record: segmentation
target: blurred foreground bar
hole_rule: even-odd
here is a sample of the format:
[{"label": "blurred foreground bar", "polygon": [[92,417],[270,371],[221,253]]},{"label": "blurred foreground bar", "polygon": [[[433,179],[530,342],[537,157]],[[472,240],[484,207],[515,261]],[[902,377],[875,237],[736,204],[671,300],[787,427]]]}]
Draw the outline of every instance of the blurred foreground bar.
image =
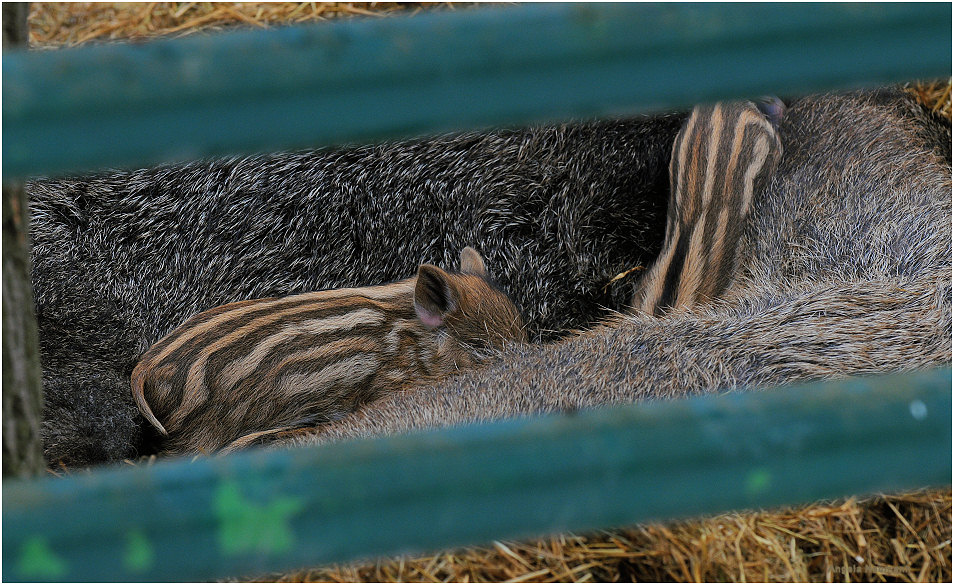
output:
[{"label": "blurred foreground bar", "polygon": [[192,581],[262,573],[381,555],[413,552],[565,531],[577,531],[732,510],[801,504],[822,499],[951,484],[951,369],[867,379],[854,379],[767,390],[634,405],[293,450],[245,452],[225,457],[164,461],[151,466],[123,467],[36,481],[3,482],[3,580]]},{"label": "blurred foreground bar", "polygon": [[423,13],[412,17],[342,21],[310,26],[235,32],[132,44],[118,44],[32,52],[3,52],[3,179],[100,169],[109,166],[137,166],[223,154],[339,144],[477,128],[690,107],[696,103],[742,96],[787,95],[951,75],[951,4],[620,4],[531,5]]}]

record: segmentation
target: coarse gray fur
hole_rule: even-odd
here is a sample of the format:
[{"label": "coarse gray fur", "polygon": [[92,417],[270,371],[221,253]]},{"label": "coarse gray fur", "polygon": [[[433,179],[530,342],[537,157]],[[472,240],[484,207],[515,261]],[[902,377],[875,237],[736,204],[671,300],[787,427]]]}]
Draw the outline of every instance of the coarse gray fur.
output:
[{"label": "coarse gray fur", "polygon": [[463,134],[371,146],[217,160],[76,178],[36,180],[26,185],[31,202],[33,281],[39,329],[45,400],[43,435],[48,463],[79,465],[122,459],[142,453],[142,422],[130,396],[129,375],[144,350],[193,314],[229,302],[331,288],[379,284],[405,277],[424,262],[450,266],[461,247],[478,242],[500,285],[523,311],[531,338],[546,339],[598,321],[610,309],[622,310],[632,293],[634,277],[605,288],[616,274],[652,261],[661,243],[668,189],[667,168],[671,146],[684,115],[664,116]]},{"label": "coarse gray fur", "polygon": [[621,315],[574,338],[544,346],[514,347],[486,367],[442,383],[414,389],[370,403],[350,417],[289,438],[276,444],[314,443],[446,425],[650,399],[672,398],[737,388],[764,388],[797,381],[902,371],[951,363],[952,319],[951,124],[929,114],[909,97],[892,91],[806,98],[795,102],[780,120],[779,131],[785,151],[772,184],[757,199],[738,252],[741,260],[737,281],[722,299],[657,318],[644,314]]}]

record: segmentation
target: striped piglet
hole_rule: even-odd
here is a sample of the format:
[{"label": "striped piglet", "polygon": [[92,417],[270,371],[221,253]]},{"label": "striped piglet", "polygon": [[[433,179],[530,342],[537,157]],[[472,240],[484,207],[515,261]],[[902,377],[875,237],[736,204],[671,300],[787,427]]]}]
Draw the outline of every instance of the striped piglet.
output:
[{"label": "striped piglet", "polygon": [[670,195],[664,244],[656,262],[643,278],[633,301],[634,309],[657,316],[675,308],[683,308],[717,298],[729,287],[735,275],[737,261],[736,252],[756,194],[766,187],[773,177],[782,153],[782,147],[775,126],[785,107],[776,98],[758,106],[750,102],[724,103],[696,107],[674,142],[670,167]]},{"label": "striped piglet", "polygon": [[409,381],[434,380],[479,363],[482,355],[511,341],[526,341],[522,318],[513,303],[489,279],[482,257],[469,246],[461,252],[461,273],[451,274],[429,264],[420,265],[417,276],[384,286],[330,290],[226,304],[195,315],[150,348],[135,367],[131,379],[132,393],[142,414],[164,436],[162,448],[166,453],[205,452],[241,447],[260,435],[313,425],[341,417],[383,393],[402,389]]}]

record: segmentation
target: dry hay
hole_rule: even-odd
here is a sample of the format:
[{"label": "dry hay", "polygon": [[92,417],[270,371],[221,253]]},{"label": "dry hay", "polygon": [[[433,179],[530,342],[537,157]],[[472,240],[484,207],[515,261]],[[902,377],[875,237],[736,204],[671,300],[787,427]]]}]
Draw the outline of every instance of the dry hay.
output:
[{"label": "dry hay", "polygon": [[461,4],[442,3],[346,2],[313,2],[303,3],[281,2],[268,3],[262,2],[153,2],[149,3],[32,3],[29,19],[31,45],[40,47],[71,46],[91,41],[143,39],[165,36],[180,36],[202,31],[217,30],[239,26],[265,28],[270,26],[294,24],[355,16],[384,16],[396,13],[411,14],[424,9],[442,8],[453,9]]},{"label": "dry hay", "polygon": [[915,82],[906,85],[906,89],[914,94],[923,103],[933,111],[938,113],[950,120],[952,119],[951,93],[952,89],[951,78],[946,81],[942,80],[930,82]]},{"label": "dry hay", "polygon": [[433,555],[387,559],[369,563],[328,567],[260,577],[261,581],[296,582],[505,582],[754,581],[951,582],[952,497],[949,489],[859,500],[851,499],[771,512],[724,514],[700,520],[651,524],[579,536],[566,534],[540,540],[517,542],[494,542],[491,546],[447,551]]},{"label": "dry hay", "polygon": [[[644,525],[583,535],[566,534],[533,541],[495,542],[488,546],[446,551],[432,555],[383,559],[373,562],[325,567],[264,577],[259,580],[289,582],[501,581],[530,582],[581,581],[889,581],[950,582],[952,578],[952,489],[946,489],[825,503],[776,511],[726,514],[702,519]],[[376,3],[155,3],[131,4],[95,3],[33,3],[30,12],[31,45],[46,48],[72,46],[86,42],[176,36],[237,26],[263,27],[353,16],[406,14],[428,8],[452,9],[470,4]],[[908,88],[932,109],[951,119],[951,81],[909,83]]]}]

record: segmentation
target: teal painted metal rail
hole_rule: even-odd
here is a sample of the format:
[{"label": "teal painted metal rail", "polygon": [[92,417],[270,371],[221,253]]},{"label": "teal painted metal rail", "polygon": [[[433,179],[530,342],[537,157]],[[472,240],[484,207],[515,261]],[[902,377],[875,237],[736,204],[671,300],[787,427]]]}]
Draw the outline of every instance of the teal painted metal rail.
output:
[{"label": "teal painted metal rail", "polygon": [[240,151],[271,150],[575,117],[611,115],[682,106],[729,97],[794,93],[951,75],[951,13],[950,4],[635,4],[536,5],[416,15],[412,18],[327,23],[320,26],[234,33],[122,46],[101,46],[49,52],[6,52],[3,59],[3,178],[126,165],[138,165]]},{"label": "teal painted metal rail", "polygon": [[176,461],[33,482],[3,482],[3,580],[196,580],[285,569],[368,556],[413,551],[569,530],[575,531],[726,510],[780,505],[858,494],[951,483],[951,369],[936,371],[637,405],[321,447],[271,452],[254,452],[196,461]]}]

